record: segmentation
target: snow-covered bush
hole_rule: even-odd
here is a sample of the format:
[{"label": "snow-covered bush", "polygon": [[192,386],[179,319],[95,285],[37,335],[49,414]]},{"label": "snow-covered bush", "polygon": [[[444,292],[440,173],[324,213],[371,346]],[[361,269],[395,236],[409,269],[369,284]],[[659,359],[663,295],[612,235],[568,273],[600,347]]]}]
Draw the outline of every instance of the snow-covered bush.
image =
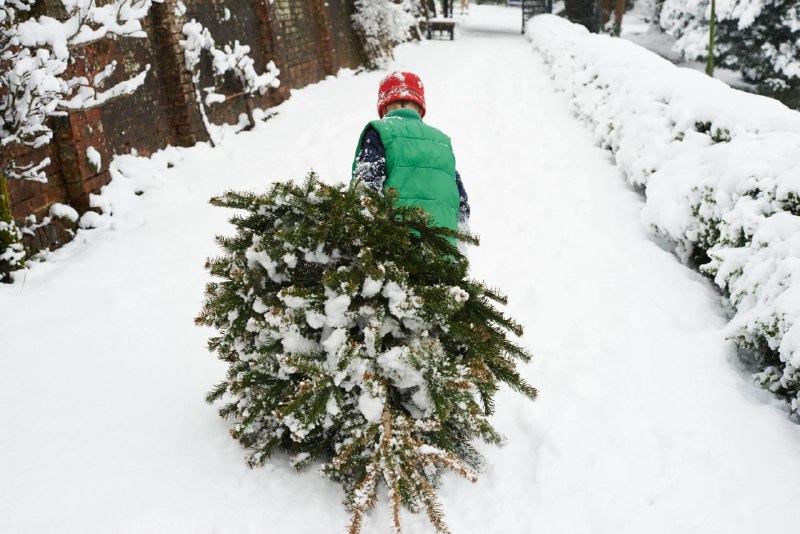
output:
[{"label": "snow-covered bush", "polygon": [[[46,181],[45,169],[50,163],[49,157],[39,161],[18,162],[18,157],[25,147],[38,148],[49,143],[53,135],[50,118],[67,112],[100,106],[109,101],[131,93],[143,84],[149,67],[127,79],[106,87],[117,66],[116,61],[103,65],[93,65],[95,72],[71,75],[69,69],[78,53],[91,44],[102,40],[124,37],[140,38],[147,36],[140,25],[155,0],[110,0],[99,4],[94,0],[60,0],[49,5],[63,9],[63,16],[57,19],[46,15],[33,16],[32,12],[37,0],[0,0],[0,140],[0,173],[4,178]],[[0,269],[7,271],[23,265],[19,255],[24,254],[18,241],[12,246],[14,251],[0,249]],[[11,239],[20,233],[9,228],[15,223],[9,219],[3,221],[5,237]],[[4,186],[0,195],[7,196]]]},{"label": "snow-covered bush", "polygon": [[236,235],[217,238],[226,255],[210,261],[209,270],[218,280],[208,285],[206,303],[197,323],[216,327],[221,333],[208,344],[229,366],[227,378],[209,394],[209,401],[223,401],[219,414],[235,422],[230,434],[249,450],[249,465],[263,465],[276,449],[288,450],[297,469],[310,465],[318,457],[326,461],[322,472],[343,485],[353,514],[350,533],[359,533],[364,515],[376,502],[379,482],[385,482],[393,511],[391,532],[400,532],[400,505],[415,511],[423,508],[437,532],[447,532],[434,487],[443,467],[473,481],[483,460],[471,440],[500,443],[502,439],[489,422],[495,393],[502,382],[532,399],[537,392],[518,375],[516,363],[530,358],[507,334],[521,335],[521,328],[493,306],[504,299],[481,284],[467,278],[468,263],[449,239],[475,239],[446,229],[429,227],[429,218],[420,210],[396,205],[393,190],[382,196],[369,188],[349,190],[344,185],[324,186],[311,175],[303,185],[277,183],[265,195],[230,193],[211,201],[214,205],[241,210],[232,220]]},{"label": "snow-covered bush", "polygon": [[698,267],[728,293],[736,312],[729,326],[729,336],[755,361],[758,381],[792,402],[793,411],[800,410],[800,197],[800,115],[774,100],[737,91],[696,71],[681,68],[628,41],[592,35],[579,26],[548,15],[533,20],[527,35],[545,60],[557,86],[568,94],[578,115],[593,127],[596,143],[611,150],[630,183],[644,190],[646,198],[642,221],[655,232],[670,237],[682,259]]},{"label": "snow-covered bush", "polygon": [[[185,55],[185,68],[192,76],[197,104],[210,138],[213,142],[210,130],[210,123],[203,107],[225,102],[229,97],[218,92],[218,87],[224,80],[225,75],[230,72],[241,85],[242,92],[247,99],[256,94],[264,95],[269,89],[274,89],[280,86],[279,76],[280,72],[273,61],[267,62],[264,72],[258,74],[255,68],[255,62],[250,55],[250,47],[242,44],[237,40],[232,44],[226,44],[219,48],[209,30],[200,23],[193,19],[183,25],[182,31],[185,37],[180,43]],[[204,89],[206,93],[205,99],[201,98],[200,87],[200,61],[204,51],[210,55],[215,85]],[[250,114],[249,119],[252,127],[253,118]]]},{"label": "snow-covered bush", "polygon": [[[674,49],[681,53],[687,60],[698,60],[705,59],[708,51],[709,35],[710,0],[665,0],[661,6],[660,19],[660,25],[663,30],[677,39]],[[724,56],[718,48],[719,62],[721,64]]]},{"label": "snow-covered bush", "polygon": [[[740,70],[747,80],[765,85],[769,89],[783,89],[789,86],[800,86],[800,4],[795,0],[716,0],[716,13],[718,23],[716,36],[718,63]],[[676,49],[689,60],[706,59],[709,35],[710,0],[665,0],[660,21],[662,28],[677,38]]]},{"label": "snow-covered bush", "polygon": [[355,0],[355,12],[352,16],[353,26],[362,43],[369,65],[376,68],[381,66],[387,61],[393,58],[393,48],[399,44],[412,39],[411,29],[417,25],[417,15],[419,11],[418,0]]},{"label": "snow-covered bush", "polygon": [[208,30],[194,19],[183,25],[183,32],[187,39],[179,41],[185,52],[186,70],[198,77],[198,67],[202,51],[208,51],[211,57],[211,63],[214,76],[221,79],[226,73],[231,72],[240,84],[244,93],[250,95],[259,94],[263,95],[270,89],[278,88],[280,84],[278,77],[279,72],[274,62],[270,61],[266,64],[264,72],[258,74],[255,68],[255,62],[250,55],[250,47],[242,44],[237,40],[232,44],[226,44],[221,47],[217,47],[215,41]]}]

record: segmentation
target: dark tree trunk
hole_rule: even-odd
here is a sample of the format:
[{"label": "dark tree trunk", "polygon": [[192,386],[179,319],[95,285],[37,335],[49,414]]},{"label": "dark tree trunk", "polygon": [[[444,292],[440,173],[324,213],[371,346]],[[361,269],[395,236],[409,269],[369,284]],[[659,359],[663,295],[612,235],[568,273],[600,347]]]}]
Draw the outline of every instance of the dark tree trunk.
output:
[{"label": "dark tree trunk", "polygon": [[568,19],[573,22],[584,25],[590,31],[596,33],[600,31],[601,27],[601,18],[602,14],[598,0],[565,0],[565,14]]},{"label": "dark tree trunk", "polygon": [[653,17],[654,15],[654,21],[655,25],[660,27],[659,22],[664,2],[664,0],[655,0]]}]

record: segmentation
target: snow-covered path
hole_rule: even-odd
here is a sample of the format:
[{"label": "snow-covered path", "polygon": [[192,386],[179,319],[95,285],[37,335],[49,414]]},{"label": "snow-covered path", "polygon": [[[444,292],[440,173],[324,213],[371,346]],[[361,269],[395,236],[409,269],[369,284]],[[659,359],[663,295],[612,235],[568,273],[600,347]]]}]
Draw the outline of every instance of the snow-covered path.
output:
[{"label": "snow-covered path", "polygon": [[[800,476],[800,430],[737,370],[721,331],[725,321],[717,297],[705,282],[656,245],[639,222],[640,197],[628,189],[606,152],[592,146],[591,138],[550,83],[530,45],[519,35],[519,11],[473,5],[467,29],[454,40],[401,46],[395,67],[417,71],[426,83],[429,122],[451,135],[473,209],[472,226],[484,243],[471,254],[475,274],[511,295],[509,312],[526,326],[526,341],[536,358],[523,372],[542,394],[534,404],[503,391],[498,402],[497,427],[510,438],[507,447],[485,449],[490,465],[475,486],[447,477],[442,492],[447,519],[455,534],[734,533],[792,531],[800,521],[800,510],[794,503],[795,482]],[[0,290],[0,533],[171,533],[339,533],[347,523],[338,486],[309,472],[298,475],[279,457],[264,469],[248,470],[225,424],[203,400],[204,393],[223,376],[224,367],[204,350],[209,331],[193,326],[205,283],[204,258],[215,253],[212,235],[225,231],[226,212],[207,206],[207,199],[225,189],[261,189],[271,180],[302,177],[312,166],[328,181],[346,180],[357,134],[373,113],[374,93],[383,73],[345,74],[298,92],[258,131],[226,138],[217,150],[201,146],[123,163],[130,180],[116,180],[107,198],[116,213],[113,223],[87,233],[30,272],[26,281]],[[371,517],[365,532],[386,533],[387,510],[382,505]],[[407,516],[405,533],[430,533],[424,516]]]}]

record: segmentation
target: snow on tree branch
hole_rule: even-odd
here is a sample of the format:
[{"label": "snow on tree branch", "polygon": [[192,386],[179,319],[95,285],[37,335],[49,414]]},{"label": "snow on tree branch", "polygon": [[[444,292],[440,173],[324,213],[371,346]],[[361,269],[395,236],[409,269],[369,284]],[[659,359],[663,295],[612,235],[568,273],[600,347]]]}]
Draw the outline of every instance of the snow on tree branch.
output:
[{"label": "snow on tree branch", "polygon": [[2,140],[0,156],[0,172],[11,178],[45,181],[42,165],[20,166],[13,161],[13,144],[37,148],[47,144],[53,135],[48,119],[69,110],[87,109],[132,93],[143,84],[149,65],[144,70],[104,91],[100,90],[117,66],[115,62],[101,68],[100,72],[91,77],[83,76],[69,77],[68,69],[76,48],[83,47],[107,38],[124,37],[141,38],[146,36],[140,24],[155,0],[115,0],[99,6],[95,0],[60,0],[67,17],[61,20],[45,15],[35,17],[29,14],[36,0],[0,0],[0,21],[5,29],[0,34],[0,134]]},{"label": "snow on tree branch", "polygon": [[228,44],[218,48],[214,39],[207,28],[194,19],[184,24],[183,32],[187,39],[179,41],[185,52],[185,69],[192,74],[195,81],[199,81],[199,71],[198,67],[202,52],[206,51],[210,54],[212,61],[211,65],[215,77],[220,78],[230,71],[242,85],[244,92],[249,95],[258,94],[265,94],[269,89],[279,87],[280,83],[278,77],[280,73],[273,61],[268,62],[262,75],[257,73],[254,66],[256,62],[249,56],[251,48],[247,45],[242,45],[237,39],[232,45]]},{"label": "snow on tree branch", "polygon": [[21,147],[39,148],[49,143],[53,136],[50,118],[71,111],[89,109],[132,93],[143,84],[150,66],[105,90],[104,86],[116,69],[116,62],[99,66],[99,72],[72,76],[68,71],[77,50],[102,40],[125,37],[138,38],[147,37],[140,22],[148,13],[153,3],[163,0],[109,0],[100,5],[94,0],[59,0],[65,16],[59,19],[46,15],[33,16],[31,12],[37,0],[0,0],[0,115],[0,206],[0,282],[11,280],[9,273],[24,266],[25,251],[21,243],[21,236],[11,215],[6,179],[30,180],[44,182],[48,179],[45,170],[51,160],[46,157],[38,161],[21,163],[17,161]]},{"label": "snow on tree branch", "polygon": [[[250,55],[250,46],[241,44],[237,39],[233,44],[226,44],[220,48],[216,46],[216,42],[208,29],[194,19],[184,24],[182,30],[186,38],[178,42],[184,50],[186,71],[192,75],[198,109],[210,140],[214,145],[213,126],[208,117],[204,107],[224,102],[232,97],[217,93],[217,84],[230,71],[242,87],[242,92],[235,96],[245,95],[248,99],[257,93],[263,95],[270,89],[278,88],[280,84],[279,76],[280,72],[273,61],[268,62],[263,73],[257,74],[255,67],[255,62]],[[204,51],[210,55],[212,70],[215,82],[214,86],[205,88],[206,96],[204,100],[201,96],[200,87],[200,61]],[[255,122],[248,106],[248,117],[251,128]],[[185,5],[181,11],[185,12]]]},{"label": "snow on tree branch", "polygon": [[[718,63],[727,67],[739,69],[748,81],[767,85],[787,87],[800,84],[800,4],[795,0],[717,0],[716,5],[716,16],[718,23],[718,30],[716,39]],[[678,39],[674,49],[690,60],[698,60],[707,58],[708,48],[710,12],[710,0],[665,0],[660,17],[660,25],[668,33]]]},{"label": "snow on tree branch", "polygon": [[199,72],[196,70],[203,50],[208,50],[215,46],[215,42],[208,29],[194,19],[183,25],[182,32],[187,38],[178,42],[184,50],[186,70],[194,75],[199,76]]},{"label": "snow on tree branch", "polygon": [[411,28],[417,25],[416,14],[418,10],[418,0],[403,0],[399,3],[389,0],[355,0],[355,12],[352,16],[353,27],[361,39],[369,61],[375,68],[393,57],[392,49],[398,44],[408,41],[412,38]]},{"label": "snow on tree branch", "polygon": [[254,67],[254,61],[249,55],[250,47],[246,45],[241,45],[239,41],[235,41],[233,47],[226,45],[221,49],[213,47],[210,51],[213,59],[212,64],[215,74],[222,76],[228,71],[232,72],[237,79],[242,84],[244,91],[248,94],[265,94],[268,89],[279,87],[278,77],[279,71],[272,60],[267,63],[265,72],[258,75]]},{"label": "snow on tree branch", "polygon": [[80,78],[80,81],[85,82],[77,85],[74,91],[74,96],[68,100],[61,101],[59,105],[60,109],[75,110],[84,110],[101,106],[110,101],[132,93],[144,83],[146,76],[151,68],[149,64],[145,66],[145,70],[134,76],[117,84],[105,91],[98,92],[98,86],[96,80],[105,74],[105,71],[95,76],[95,83],[91,85],[86,78]]}]

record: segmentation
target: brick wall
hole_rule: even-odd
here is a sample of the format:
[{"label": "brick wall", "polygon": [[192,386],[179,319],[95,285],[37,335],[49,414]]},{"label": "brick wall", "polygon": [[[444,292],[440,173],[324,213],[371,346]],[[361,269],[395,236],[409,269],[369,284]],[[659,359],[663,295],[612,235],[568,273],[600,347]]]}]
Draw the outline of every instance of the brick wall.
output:
[{"label": "brick wall", "polygon": [[320,38],[315,27],[312,10],[316,1],[294,0],[273,0],[272,6],[275,25],[277,52],[283,59],[284,71],[291,81],[299,85],[306,85],[322,78],[326,75],[320,51]]},{"label": "brick wall", "polygon": [[354,2],[350,0],[327,0],[330,16],[330,24],[334,62],[341,67],[356,68],[365,62],[363,50],[355,34],[352,30],[351,17],[354,12]]},{"label": "brick wall", "polygon": [[[58,117],[53,121],[54,139],[49,146],[21,156],[37,161],[50,156],[47,183],[11,180],[8,184],[13,214],[18,224],[30,228],[24,235],[25,245],[35,251],[58,246],[70,238],[70,230],[61,221],[43,226],[32,223],[31,214],[40,224],[54,202],[69,204],[82,213],[89,209],[89,195],[96,192],[110,180],[108,165],[114,155],[135,151],[146,155],[168,145],[188,146],[207,139],[191,77],[185,70],[183,50],[180,46],[183,23],[195,19],[209,29],[218,46],[237,41],[248,46],[259,73],[269,61],[274,61],[281,70],[281,88],[249,100],[239,94],[242,89],[232,77],[217,82],[218,92],[233,96],[225,102],[204,108],[213,123],[234,122],[250,107],[271,107],[288,98],[289,90],[315,82],[343,67],[353,68],[363,63],[364,56],[350,23],[353,0],[182,0],[187,10],[182,16],[178,13],[177,0],[166,0],[154,5],[145,24],[147,38],[102,42],[76,52],[75,74],[93,73],[112,60],[118,61],[118,71],[109,83],[126,78],[151,65],[146,81],[135,93],[99,108]],[[209,56],[202,54],[199,88],[215,85]],[[102,168],[94,169],[89,164],[86,150],[92,146],[102,157]],[[58,16],[59,3],[46,1],[40,5],[51,15]]]},{"label": "brick wall", "polygon": [[[172,111],[169,88],[179,88],[181,77],[168,75],[177,67],[167,61],[167,55],[175,50],[169,50],[154,28],[155,21],[151,15],[146,28],[148,37],[144,39],[129,39],[117,40],[113,56],[119,62],[117,80],[126,79],[142,71],[149,65],[149,70],[144,85],[131,95],[111,102],[102,108],[99,122],[100,138],[96,141],[104,145],[102,150],[96,146],[103,156],[104,162],[109,162],[114,153],[128,153],[135,148],[138,152],[146,155],[168,144],[178,144],[177,117]],[[191,139],[187,144],[199,139]]]}]

